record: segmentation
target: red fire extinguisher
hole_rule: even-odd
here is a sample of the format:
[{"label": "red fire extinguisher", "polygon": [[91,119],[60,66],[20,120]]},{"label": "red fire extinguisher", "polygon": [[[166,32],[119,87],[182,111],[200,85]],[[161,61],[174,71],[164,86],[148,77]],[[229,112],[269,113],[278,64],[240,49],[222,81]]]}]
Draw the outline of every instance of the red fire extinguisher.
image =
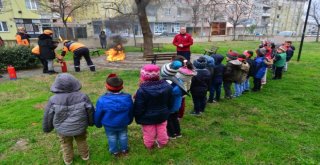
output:
[{"label": "red fire extinguisher", "polygon": [[60,62],[61,66],[61,70],[63,73],[67,72],[67,65],[65,61],[61,61],[63,62]]},{"label": "red fire extinguisher", "polygon": [[17,78],[16,72],[14,67],[10,65],[7,67],[7,69],[9,76],[10,80],[16,80]]}]

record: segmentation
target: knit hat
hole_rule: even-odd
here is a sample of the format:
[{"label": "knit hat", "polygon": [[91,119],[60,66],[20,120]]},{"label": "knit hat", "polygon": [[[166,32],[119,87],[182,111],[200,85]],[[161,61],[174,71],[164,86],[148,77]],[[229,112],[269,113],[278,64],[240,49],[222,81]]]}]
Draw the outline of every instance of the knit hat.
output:
[{"label": "knit hat", "polygon": [[50,30],[45,30],[44,29],[43,34],[50,35],[54,33]]},{"label": "knit hat", "polygon": [[266,55],[267,51],[264,47],[259,49],[258,48],[257,53],[260,55]]},{"label": "knit hat", "polygon": [[114,92],[118,92],[122,90],[123,88],[123,80],[116,75],[117,74],[112,73],[108,75],[106,82],[106,87],[109,91]]},{"label": "knit hat", "polygon": [[182,63],[181,62],[176,60],[177,61],[174,61],[170,63],[165,64],[162,66],[160,74],[161,74],[161,77],[166,77],[175,76],[178,71],[179,68],[182,67]]},{"label": "knit hat", "polygon": [[287,51],[287,48],[285,46],[281,46],[277,49],[279,49],[285,52]]},{"label": "knit hat", "polygon": [[140,71],[140,79],[144,81],[156,81],[160,79],[160,70],[159,66],[152,64],[146,64],[148,65],[144,65]]},{"label": "knit hat", "polygon": [[244,56],[245,54],[246,58],[249,58],[253,56],[253,52],[248,50],[245,50],[243,53]]},{"label": "knit hat", "polygon": [[206,68],[207,64],[207,61],[205,57],[202,56],[200,57],[196,60],[194,60],[193,65],[196,66],[194,67],[198,69],[202,69]]},{"label": "knit hat", "polygon": [[229,50],[227,54],[227,57],[232,60],[236,60],[239,54],[240,53],[234,52],[236,51]]},{"label": "knit hat", "polygon": [[207,61],[207,67],[214,67],[215,65],[215,59],[213,57],[206,55],[202,56],[205,57]]}]

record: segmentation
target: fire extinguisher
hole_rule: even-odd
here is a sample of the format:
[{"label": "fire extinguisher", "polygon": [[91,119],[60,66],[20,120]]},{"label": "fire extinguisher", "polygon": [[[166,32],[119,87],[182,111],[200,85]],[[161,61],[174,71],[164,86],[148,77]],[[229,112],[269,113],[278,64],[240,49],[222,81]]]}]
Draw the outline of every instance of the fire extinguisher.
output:
[{"label": "fire extinguisher", "polygon": [[62,61],[60,62],[61,66],[61,70],[63,73],[67,72],[67,65],[65,61]]},{"label": "fire extinguisher", "polygon": [[16,80],[17,78],[16,72],[14,67],[10,65],[7,67],[7,69],[9,76],[10,80]]}]

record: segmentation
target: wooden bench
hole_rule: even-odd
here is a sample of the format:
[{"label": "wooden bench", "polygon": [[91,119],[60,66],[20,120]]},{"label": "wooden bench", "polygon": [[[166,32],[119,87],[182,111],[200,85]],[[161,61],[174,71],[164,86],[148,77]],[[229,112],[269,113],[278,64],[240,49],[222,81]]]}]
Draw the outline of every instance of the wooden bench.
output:
[{"label": "wooden bench", "polygon": [[204,53],[205,56],[206,54],[210,56],[214,54],[216,54],[216,53],[218,49],[218,47],[214,46],[213,46],[209,49],[204,49],[205,52]]},{"label": "wooden bench", "polygon": [[[161,50],[159,50],[163,48],[163,44],[161,43],[153,43],[153,48],[157,48],[158,52],[162,51]],[[137,43],[136,47],[139,47],[141,51],[142,52],[144,48],[144,44],[142,43]]]},{"label": "wooden bench", "polygon": [[156,64],[157,61],[171,60],[178,55],[175,53],[157,53],[155,54],[150,54],[145,56],[146,61],[151,61],[152,64]]}]

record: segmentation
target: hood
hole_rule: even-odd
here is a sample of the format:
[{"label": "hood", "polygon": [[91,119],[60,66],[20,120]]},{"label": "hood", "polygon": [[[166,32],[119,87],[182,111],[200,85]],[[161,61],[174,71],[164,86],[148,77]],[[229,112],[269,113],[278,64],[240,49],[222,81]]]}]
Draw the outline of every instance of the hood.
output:
[{"label": "hood", "polygon": [[219,54],[215,54],[211,56],[215,59],[215,65],[217,65],[221,64],[224,58],[224,56]]},{"label": "hood", "polygon": [[207,66],[210,67],[214,67],[215,63],[215,59],[213,57],[206,55],[203,56],[207,59]]},{"label": "hood", "polygon": [[81,85],[79,81],[75,77],[70,74],[66,73],[61,73],[63,74],[58,74],[56,78],[54,83],[52,85],[50,90],[54,93],[69,93],[79,91],[81,89]]},{"label": "hood", "polygon": [[39,35],[38,39],[39,38],[41,40],[48,39],[52,39],[52,37],[48,35],[43,34]]},{"label": "hood", "polygon": [[169,80],[174,83],[182,89],[183,93],[184,94],[185,94],[189,95],[186,88],[185,87],[181,79],[181,82],[177,77],[173,76],[168,76],[170,77],[163,77],[164,80]]}]

